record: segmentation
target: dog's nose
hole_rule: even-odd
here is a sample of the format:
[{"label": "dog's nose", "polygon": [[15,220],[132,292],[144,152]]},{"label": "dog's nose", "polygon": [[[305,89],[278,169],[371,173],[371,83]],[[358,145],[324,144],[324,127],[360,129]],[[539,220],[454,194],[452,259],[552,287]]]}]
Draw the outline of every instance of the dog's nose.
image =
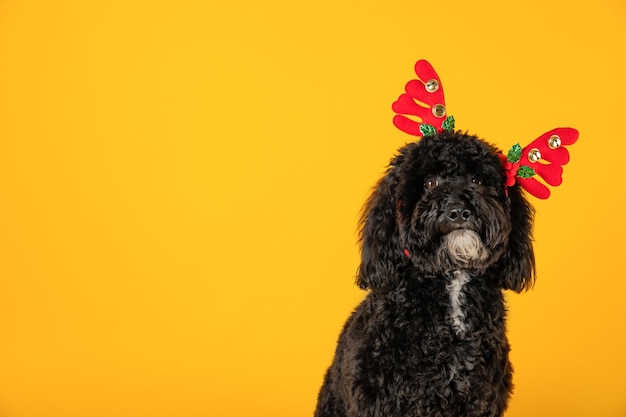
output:
[{"label": "dog's nose", "polygon": [[472,212],[468,209],[462,206],[458,205],[459,206],[454,206],[449,208],[446,214],[448,220],[452,223],[456,223],[460,225],[468,221],[472,216]]}]

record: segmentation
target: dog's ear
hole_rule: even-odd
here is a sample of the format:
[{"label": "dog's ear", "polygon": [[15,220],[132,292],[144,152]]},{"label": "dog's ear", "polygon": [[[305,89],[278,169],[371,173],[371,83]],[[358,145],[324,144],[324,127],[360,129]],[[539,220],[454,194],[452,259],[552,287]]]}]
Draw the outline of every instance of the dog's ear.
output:
[{"label": "dog's ear", "polygon": [[399,181],[399,166],[403,160],[403,156],[397,156],[391,163],[385,175],[378,183],[364,207],[360,224],[361,260],[356,281],[357,285],[363,289],[381,290],[389,287],[398,281],[400,268],[407,262],[400,242],[398,221],[397,217],[398,209],[398,203],[396,197],[396,191]]},{"label": "dog's ear", "polygon": [[502,274],[502,288],[519,292],[530,289],[534,285],[535,277],[535,260],[532,242],[532,233],[534,217],[534,210],[525,197],[522,190],[519,185],[515,185],[507,190],[510,200],[511,228],[507,249],[498,264],[500,274]]}]

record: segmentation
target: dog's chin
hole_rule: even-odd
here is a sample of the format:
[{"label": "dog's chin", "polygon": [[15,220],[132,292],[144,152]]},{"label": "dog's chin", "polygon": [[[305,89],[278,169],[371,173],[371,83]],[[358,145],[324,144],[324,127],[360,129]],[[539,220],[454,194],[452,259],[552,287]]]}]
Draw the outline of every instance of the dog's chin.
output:
[{"label": "dog's chin", "polygon": [[489,256],[489,251],[484,245],[479,235],[474,231],[467,229],[457,229],[444,235],[442,243],[442,250],[447,253],[452,263],[456,264],[460,268],[469,267],[482,264]]}]

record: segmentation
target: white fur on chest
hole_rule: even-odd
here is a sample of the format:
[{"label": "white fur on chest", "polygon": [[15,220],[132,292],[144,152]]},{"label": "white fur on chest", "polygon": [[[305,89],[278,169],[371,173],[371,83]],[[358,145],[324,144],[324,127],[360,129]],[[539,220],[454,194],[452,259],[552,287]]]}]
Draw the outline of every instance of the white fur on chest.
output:
[{"label": "white fur on chest", "polygon": [[463,292],[464,286],[470,279],[470,277],[468,273],[464,271],[454,271],[452,279],[446,287],[450,300],[450,319],[451,317],[453,327],[457,334],[465,332],[467,328],[465,321],[466,315],[464,308],[464,302],[465,296]]}]

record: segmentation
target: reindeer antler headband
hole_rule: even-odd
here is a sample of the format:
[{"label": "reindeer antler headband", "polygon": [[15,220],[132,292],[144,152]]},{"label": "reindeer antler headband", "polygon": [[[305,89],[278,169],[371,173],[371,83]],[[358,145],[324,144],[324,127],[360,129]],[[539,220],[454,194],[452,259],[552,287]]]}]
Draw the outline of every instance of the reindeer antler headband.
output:
[{"label": "reindeer antler headband", "polygon": [[[563,146],[575,144],[579,135],[576,129],[567,127],[553,129],[543,134],[523,148],[517,143],[509,150],[506,156],[501,154],[507,177],[506,185],[510,187],[517,183],[529,193],[544,200],[550,196],[550,191],[547,186],[537,180],[536,176],[541,177],[548,185],[557,186],[562,183],[563,166],[569,162],[569,151]],[[405,91],[391,107],[396,114],[393,119],[394,125],[403,132],[419,137],[432,136],[444,130],[454,131],[455,121],[453,117],[448,115],[445,105],[443,86],[439,77],[429,62],[421,59],[415,65],[415,73],[419,78],[406,83]],[[420,121],[416,121],[408,116],[418,117]]]}]

